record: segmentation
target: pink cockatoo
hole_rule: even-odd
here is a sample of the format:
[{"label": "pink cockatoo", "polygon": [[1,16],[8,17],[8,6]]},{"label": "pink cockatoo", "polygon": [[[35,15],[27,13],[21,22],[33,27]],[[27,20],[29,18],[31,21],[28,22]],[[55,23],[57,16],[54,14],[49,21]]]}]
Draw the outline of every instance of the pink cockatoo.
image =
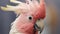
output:
[{"label": "pink cockatoo", "polygon": [[[46,15],[45,15],[46,11],[45,11],[45,3],[44,3],[44,0],[39,0],[39,2],[37,0],[25,0],[26,1],[26,3],[23,3],[24,2],[16,1],[16,0],[10,0],[11,2],[19,4],[17,6],[10,6],[10,5],[7,5],[7,7],[3,7],[1,6],[1,9],[5,11],[14,11],[17,15],[19,15],[14,22],[12,22],[12,26],[10,31],[9,34],[38,34],[38,29],[39,29],[39,27],[42,29],[44,28],[44,25],[43,22],[41,22],[41,19],[44,19]],[[34,28],[35,24],[38,24],[39,27]],[[39,23],[38,22],[39,22]],[[41,22],[41,23],[40,22]]]}]

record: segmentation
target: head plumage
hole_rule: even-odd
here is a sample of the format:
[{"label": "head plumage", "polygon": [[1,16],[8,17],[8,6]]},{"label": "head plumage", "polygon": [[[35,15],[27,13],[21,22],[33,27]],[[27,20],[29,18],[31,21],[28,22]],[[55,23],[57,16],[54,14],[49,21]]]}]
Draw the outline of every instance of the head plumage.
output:
[{"label": "head plumage", "polygon": [[[15,0],[11,0],[9,1],[17,4],[19,5],[16,6],[6,5],[6,7],[1,6],[1,9],[5,11],[13,11],[18,15],[22,13],[29,12],[30,11],[31,13],[31,10],[34,11],[38,9],[39,7],[41,9],[44,14],[45,10],[45,7],[43,2],[45,1],[43,0],[39,0],[39,3],[38,0],[24,0],[27,2],[25,3],[24,3],[20,1]],[[43,10],[44,10],[44,11],[43,12]],[[41,11],[40,10],[40,12],[41,12]]]}]

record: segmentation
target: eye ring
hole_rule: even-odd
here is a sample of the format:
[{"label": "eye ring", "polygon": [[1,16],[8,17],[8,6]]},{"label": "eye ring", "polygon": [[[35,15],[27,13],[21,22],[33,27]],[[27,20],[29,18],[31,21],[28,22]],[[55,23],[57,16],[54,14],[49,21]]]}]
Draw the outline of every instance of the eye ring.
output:
[{"label": "eye ring", "polygon": [[28,20],[32,20],[32,17],[31,16],[27,17],[30,19]]},{"label": "eye ring", "polygon": [[28,22],[29,21],[35,20],[34,19],[32,15],[28,15],[27,18]]}]

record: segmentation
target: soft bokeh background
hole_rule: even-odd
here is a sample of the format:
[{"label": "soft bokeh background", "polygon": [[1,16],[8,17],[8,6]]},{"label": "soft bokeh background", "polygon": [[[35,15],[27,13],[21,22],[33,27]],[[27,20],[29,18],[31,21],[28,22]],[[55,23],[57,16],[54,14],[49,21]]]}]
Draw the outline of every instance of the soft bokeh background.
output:
[{"label": "soft bokeh background", "polygon": [[[55,7],[56,10],[55,11],[57,15],[56,17],[57,17],[56,21],[53,23],[53,18],[52,18],[52,22],[51,23],[47,23],[46,19],[47,20],[46,18],[45,20],[45,24],[44,22],[45,26],[45,27],[42,33],[43,34],[60,34],[60,0],[45,0],[46,2],[46,6],[47,6],[53,5],[51,6]],[[17,15],[13,12],[5,12],[0,9],[0,34],[8,34],[10,29],[10,24],[15,20],[16,16]],[[0,0],[0,6],[6,6],[8,4],[13,5],[17,5],[12,3],[8,0]],[[55,17],[53,14],[52,14],[53,16],[51,17]],[[49,10],[48,9],[49,7],[47,9],[48,12]],[[55,22],[56,25],[54,25]],[[24,0],[20,0],[22,1]],[[51,14],[51,13],[53,12],[49,13]],[[48,22],[49,22],[49,21],[48,20]]]}]

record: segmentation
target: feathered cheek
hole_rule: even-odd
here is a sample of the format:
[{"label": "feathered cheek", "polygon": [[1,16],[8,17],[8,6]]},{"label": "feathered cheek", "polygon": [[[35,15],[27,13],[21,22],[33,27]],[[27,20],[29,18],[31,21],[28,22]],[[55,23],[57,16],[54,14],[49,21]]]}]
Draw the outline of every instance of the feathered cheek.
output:
[{"label": "feathered cheek", "polygon": [[35,24],[29,23],[24,23],[26,24],[19,23],[21,24],[17,23],[16,26],[17,31],[23,33],[33,33],[34,25]]}]

